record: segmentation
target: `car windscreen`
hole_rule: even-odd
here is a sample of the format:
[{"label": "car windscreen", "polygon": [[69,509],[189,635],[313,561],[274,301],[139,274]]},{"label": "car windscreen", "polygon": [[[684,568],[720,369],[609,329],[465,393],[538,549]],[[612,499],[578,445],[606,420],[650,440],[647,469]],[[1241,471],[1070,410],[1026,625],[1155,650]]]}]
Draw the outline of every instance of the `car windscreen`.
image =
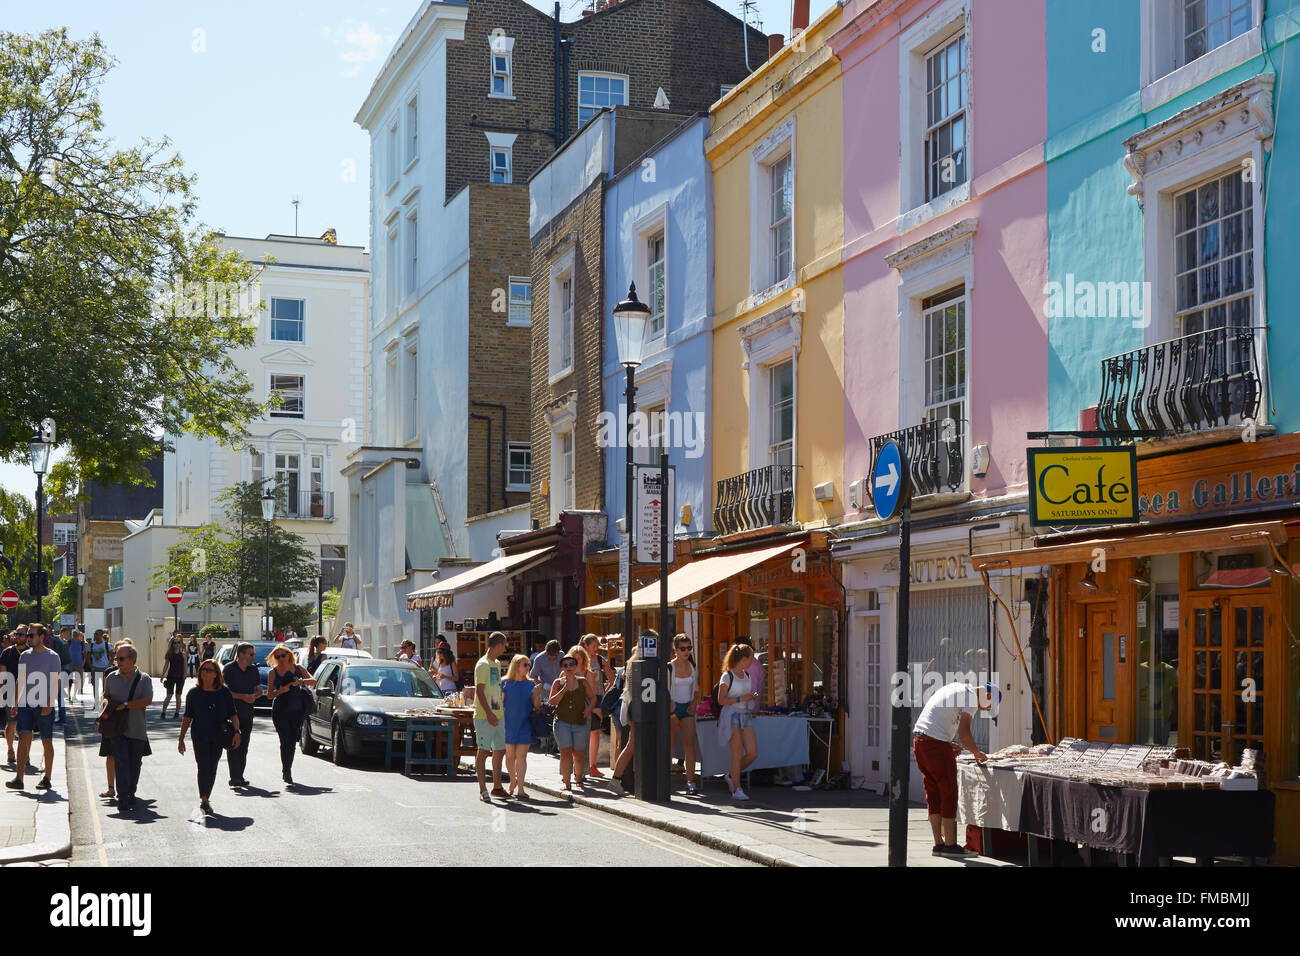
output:
[{"label": "car windscreen", "polygon": [[344,672],[340,685],[340,693],[345,695],[438,698],[443,696],[434,683],[424,672],[409,668],[374,666],[370,667],[350,667]]},{"label": "car windscreen", "polygon": [[267,666],[267,656],[273,648],[284,646],[278,642],[254,642],[253,645],[255,654],[254,663],[258,666]]}]

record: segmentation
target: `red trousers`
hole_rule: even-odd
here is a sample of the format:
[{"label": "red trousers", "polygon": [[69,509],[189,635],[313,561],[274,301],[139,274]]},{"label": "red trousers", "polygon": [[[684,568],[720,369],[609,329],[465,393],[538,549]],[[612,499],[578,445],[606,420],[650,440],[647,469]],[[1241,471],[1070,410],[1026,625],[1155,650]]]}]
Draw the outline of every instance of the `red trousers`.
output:
[{"label": "red trousers", "polygon": [[957,813],[958,795],[956,757],[951,743],[923,735],[913,735],[914,753],[918,767],[922,771],[927,808],[930,815],[938,814],[944,819],[955,819]]}]

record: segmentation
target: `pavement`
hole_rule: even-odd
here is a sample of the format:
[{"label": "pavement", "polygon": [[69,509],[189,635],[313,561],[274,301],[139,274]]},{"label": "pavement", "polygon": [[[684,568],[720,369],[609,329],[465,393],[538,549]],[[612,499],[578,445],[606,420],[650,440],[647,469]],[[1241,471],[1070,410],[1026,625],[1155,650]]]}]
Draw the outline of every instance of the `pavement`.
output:
[{"label": "pavement", "polygon": [[[25,790],[0,789],[0,866],[18,865],[64,865],[71,852],[65,732],[66,726],[55,723],[54,763],[51,775],[52,788],[47,791],[37,791],[34,786],[41,778],[40,770],[29,766],[24,774]],[[34,735],[29,760],[39,768],[43,761],[42,744],[38,735]],[[69,718],[92,705],[86,698],[65,708]],[[13,778],[13,768],[6,763],[0,773],[5,781]],[[15,734],[15,751],[19,743]]]},{"label": "pavement", "polygon": [[[823,867],[830,866],[883,867],[888,865],[888,802],[886,797],[864,790],[796,790],[791,787],[754,785],[745,789],[751,800],[734,803],[722,777],[703,780],[700,796],[686,795],[684,774],[674,771],[669,804],[649,804],[630,796],[617,796],[608,779],[589,778],[583,791],[564,792],[557,757],[530,753],[526,773],[526,787],[647,826],[670,832],[705,846],[768,866],[795,867]],[[924,804],[909,804],[907,865],[911,867],[999,867],[1016,865],[1008,861],[981,856],[953,859],[932,856],[933,840]],[[602,760],[600,770],[609,775],[608,761]]]}]

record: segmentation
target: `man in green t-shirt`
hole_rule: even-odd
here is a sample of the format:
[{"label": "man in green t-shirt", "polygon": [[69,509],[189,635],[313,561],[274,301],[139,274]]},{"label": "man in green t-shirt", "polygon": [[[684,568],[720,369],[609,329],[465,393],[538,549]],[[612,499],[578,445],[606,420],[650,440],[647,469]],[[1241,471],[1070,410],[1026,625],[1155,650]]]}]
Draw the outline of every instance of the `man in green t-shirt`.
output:
[{"label": "man in green t-shirt", "polygon": [[[492,797],[509,798],[501,783],[501,766],[505,751],[504,709],[500,665],[496,659],[504,652],[506,640],[504,633],[495,630],[489,636],[487,653],[476,662],[474,673],[475,693],[475,711],[474,724],[477,742],[476,769],[480,790],[480,800],[490,804]],[[489,753],[492,758],[493,787],[490,797],[486,787],[485,766]]]}]

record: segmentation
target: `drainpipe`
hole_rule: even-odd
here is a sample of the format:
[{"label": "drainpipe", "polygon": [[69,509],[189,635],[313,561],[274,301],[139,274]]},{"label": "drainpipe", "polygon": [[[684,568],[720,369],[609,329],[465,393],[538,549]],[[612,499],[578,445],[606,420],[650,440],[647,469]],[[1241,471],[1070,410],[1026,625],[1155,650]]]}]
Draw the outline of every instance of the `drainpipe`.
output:
[{"label": "drainpipe", "polygon": [[557,135],[556,148],[563,142],[563,127],[564,103],[561,98],[561,78],[560,74],[561,52],[560,19],[560,4],[557,0],[554,6],[553,29],[553,101],[554,121],[553,125]]},{"label": "drainpipe", "polygon": [[[471,405],[501,410],[502,418],[501,438],[503,471],[508,469],[508,413],[505,404],[477,401],[471,401]],[[504,509],[507,505],[505,487],[506,483],[503,475],[501,490],[501,504]]]},{"label": "drainpipe", "polygon": [[566,37],[561,40],[563,78],[563,105],[562,112],[563,116],[562,133],[562,142],[566,142],[569,137],[569,115],[568,111],[569,101],[569,62],[570,50],[574,42],[573,37]]},{"label": "drainpipe", "polygon": [[491,512],[491,473],[490,460],[492,437],[492,418],[488,416],[471,413],[469,418],[485,421],[487,424],[487,444],[486,448],[487,464],[487,511]]}]

